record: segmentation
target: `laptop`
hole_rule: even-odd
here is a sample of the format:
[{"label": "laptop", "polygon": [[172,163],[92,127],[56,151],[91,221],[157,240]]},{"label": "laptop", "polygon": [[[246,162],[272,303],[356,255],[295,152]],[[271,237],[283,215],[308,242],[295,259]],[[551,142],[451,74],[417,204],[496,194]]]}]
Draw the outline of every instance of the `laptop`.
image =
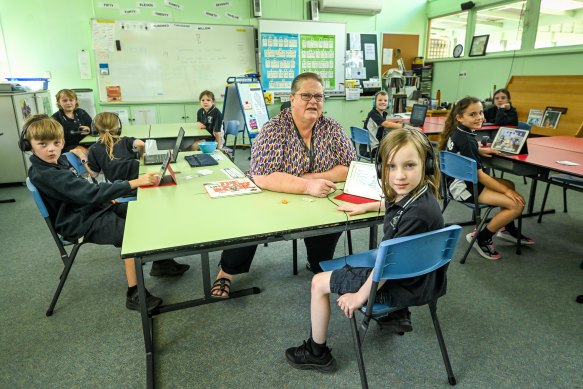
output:
[{"label": "laptop", "polygon": [[[151,165],[163,163],[165,159],[166,155],[166,151],[164,150],[158,153],[146,155],[144,155],[144,165]],[[176,162],[179,152],[185,133],[184,129],[181,127],[178,134],[175,145],[173,150],[169,150],[172,156],[171,161],[172,163]]]},{"label": "laptop", "polygon": [[491,148],[495,149],[506,155],[528,154],[527,146],[527,139],[529,134],[528,130],[504,127],[500,127],[492,143]]},{"label": "laptop", "polygon": [[409,125],[411,126],[418,127],[422,127],[425,121],[426,115],[427,114],[428,106],[426,105],[418,104],[414,104],[412,108],[411,117],[410,115]]}]

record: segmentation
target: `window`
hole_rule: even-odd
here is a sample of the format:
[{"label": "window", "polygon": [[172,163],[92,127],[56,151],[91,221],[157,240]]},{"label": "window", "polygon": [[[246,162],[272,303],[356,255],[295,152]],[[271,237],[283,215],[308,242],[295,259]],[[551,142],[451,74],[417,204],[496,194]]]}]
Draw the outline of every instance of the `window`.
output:
[{"label": "window", "polygon": [[555,47],[562,46],[579,45],[583,44],[583,1],[565,0],[541,0],[541,4],[538,27],[536,37],[535,48]]},{"label": "window", "polygon": [[429,35],[427,51],[427,59],[448,58],[452,57],[453,48],[458,44],[464,45],[468,12],[462,12],[452,15],[430,19],[429,24]]},{"label": "window", "polygon": [[477,10],[476,17],[475,36],[482,35],[489,35],[488,45],[486,49],[486,53],[516,50],[520,50],[522,37],[523,18],[527,0],[509,3],[499,6]]}]

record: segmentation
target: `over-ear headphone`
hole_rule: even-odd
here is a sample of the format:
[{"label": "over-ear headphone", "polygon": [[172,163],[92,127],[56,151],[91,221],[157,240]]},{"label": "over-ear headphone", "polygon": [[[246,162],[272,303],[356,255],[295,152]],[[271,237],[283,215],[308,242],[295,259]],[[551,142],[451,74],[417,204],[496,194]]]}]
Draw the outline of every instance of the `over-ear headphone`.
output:
[{"label": "over-ear headphone", "polygon": [[26,151],[32,151],[32,147],[30,141],[27,139],[26,134],[27,130],[30,126],[32,124],[41,120],[49,118],[48,115],[44,114],[40,114],[35,117],[29,121],[23,126],[22,131],[20,137],[18,141],[18,147],[19,147],[21,151],[25,152]]},{"label": "over-ear headphone", "polygon": [[91,125],[91,135],[94,136],[98,136],[99,131],[98,130],[95,125],[95,122],[100,115],[101,115],[105,112],[115,115],[118,120],[119,127],[118,131],[118,135],[121,135],[122,129],[123,126],[118,114],[114,112],[105,111],[96,115],[94,119],[92,120]]},{"label": "over-ear headphone", "polygon": [[[426,157],[425,161],[424,172],[425,176],[429,176],[435,174],[435,152],[432,144],[426,134],[416,129],[410,128],[408,130],[420,135],[424,140],[426,147]],[[377,150],[375,161],[375,168],[378,178],[382,180],[382,172],[383,162],[378,148]]]},{"label": "over-ear headphone", "polygon": [[373,109],[376,109],[376,98],[382,93],[387,93],[382,89],[378,91],[374,94],[373,99],[373,105],[372,103]]}]

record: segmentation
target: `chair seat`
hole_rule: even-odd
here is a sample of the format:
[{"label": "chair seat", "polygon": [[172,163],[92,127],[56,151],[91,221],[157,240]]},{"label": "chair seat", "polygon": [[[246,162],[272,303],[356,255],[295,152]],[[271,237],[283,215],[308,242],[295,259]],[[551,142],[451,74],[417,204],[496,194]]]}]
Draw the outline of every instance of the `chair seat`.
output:
[{"label": "chair seat", "polygon": [[[474,203],[466,202],[462,202],[460,203],[468,207],[473,209],[477,207],[476,206]],[[478,205],[479,210],[480,209],[485,209],[491,206],[486,204],[480,203]]]},{"label": "chair seat", "polygon": [[577,177],[569,175],[553,175],[549,177],[551,180],[571,185],[583,186],[583,179],[578,179]]},{"label": "chair seat", "polygon": [[321,262],[320,265],[323,271],[331,271],[335,270],[340,269],[346,265],[350,265],[352,267],[360,267],[373,268],[375,263],[376,255],[378,250],[377,249],[371,250],[360,253],[350,255],[350,256],[343,257]]}]

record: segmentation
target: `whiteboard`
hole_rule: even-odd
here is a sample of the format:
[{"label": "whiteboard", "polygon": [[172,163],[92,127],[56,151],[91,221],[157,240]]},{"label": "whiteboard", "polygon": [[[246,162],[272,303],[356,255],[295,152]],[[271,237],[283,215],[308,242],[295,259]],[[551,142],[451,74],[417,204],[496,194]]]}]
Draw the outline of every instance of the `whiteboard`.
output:
[{"label": "whiteboard", "polygon": [[[300,42],[302,42],[302,37],[312,35],[331,35],[335,37],[334,48],[334,84],[325,92],[328,94],[344,94],[345,70],[346,28],[346,23],[314,22],[306,21],[271,20],[260,19],[258,27],[260,37],[264,34],[297,34]],[[267,48],[263,45],[264,42],[259,38],[258,43],[259,49],[259,53],[264,53]],[[271,89],[265,83],[267,79],[266,74],[263,74],[264,89]],[[265,59],[263,56],[261,59],[263,69],[265,66]],[[303,60],[300,47],[300,54],[299,61]],[[301,72],[301,65],[298,66]],[[281,95],[281,93],[276,92],[276,94]],[[289,69],[293,68],[290,65]],[[289,95],[289,88],[287,92]]]},{"label": "whiteboard", "polygon": [[[171,102],[198,101],[199,93],[206,89],[211,90],[217,100],[222,100],[227,77],[256,72],[254,28],[247,26],[213,25],[199,25],[183,23],[163,23],[136,21],[92,20],[92,40],[98,79],[100,101],[105,102],[117,101],[126,102]],[[112,91],[118,86],[121,100],[115,100]],[[108,98],[108,86],[111,93]]]}]

